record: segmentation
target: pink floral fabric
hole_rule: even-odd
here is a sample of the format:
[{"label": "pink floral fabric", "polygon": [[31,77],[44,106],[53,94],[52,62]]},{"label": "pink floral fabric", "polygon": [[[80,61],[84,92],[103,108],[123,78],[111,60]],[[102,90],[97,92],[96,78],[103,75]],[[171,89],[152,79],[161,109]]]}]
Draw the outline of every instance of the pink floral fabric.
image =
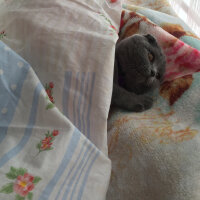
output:
[{"label": "pink floral fabric", "polygon": [[45,138],[38,143],[37,145],[37,149],[39,150],[38,154],[43,151],[51,150],[53,149],[52,145],[55,138],[55,137],[59,135],[59,131],[57,130],[53,130],[52,132],[48,131],[47,132],[45,135]]},{"label": "pink floral fabric", "polygon": [[[134,34],[145,34],[149,33],[153,35],[161,46],[166,56],[167,62],[166,72],[165,77],[165,81],[173,80],[180,77],[198,72],[200,71],[200,51],[194,48],[183,42],[179,38],[182,32],[175,29],[174,25],[170,25],[161,27],[155,24],[145,17],[134,12],[130,12],[122,11],[121,25],[120,40],[130,36]],[[176,30],[171,32],[170,26]]]},{"label": "pink floral fabric", "polygon": [[7,178],[13,181],[3,185],[0,189],[0,193],[3,193],[8,195],[14,193],[15,193],[15,198],[10,197],[10,199],[21,200],[32,200],[33,198],[33,192],[36,186],[41,180],[41,178],[37,176],[34,176],[29,173],[28,174],[28,170],[24,168],[16,168],[12,166],[11,165],[9,172],[5,174],[6,178]]},{"label": "pink floral fabric", "polygon": [[27,195],[28,193],[34,189],[34,185],[33,183],[34,177],[28,173],[26,173],[22,176],[23,175],[18,176],[14,184],[14,191],[21,196],[23,196],[23,197]]}]

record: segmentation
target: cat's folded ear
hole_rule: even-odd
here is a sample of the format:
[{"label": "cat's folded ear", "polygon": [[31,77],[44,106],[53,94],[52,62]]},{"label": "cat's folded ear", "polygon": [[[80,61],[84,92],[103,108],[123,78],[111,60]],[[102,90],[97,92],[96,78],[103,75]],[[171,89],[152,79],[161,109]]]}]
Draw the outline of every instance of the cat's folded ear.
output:
[{"label": "cat's folded ear", "polygon": [[143,35],[145,36],[143,37],[147,38],[148,42],[152,44],[157,44],[157,42],[155,38],[150,34]]}]

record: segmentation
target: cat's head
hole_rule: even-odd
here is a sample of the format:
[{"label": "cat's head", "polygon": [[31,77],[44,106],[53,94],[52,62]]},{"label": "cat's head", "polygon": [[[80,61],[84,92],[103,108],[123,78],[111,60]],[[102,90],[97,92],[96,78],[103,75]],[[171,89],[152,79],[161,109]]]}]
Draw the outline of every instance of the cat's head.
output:
[{"label": "cat's head", "polygon": [[146,35],[134,35],[125,39],[121,40],[116,46],[116,60],[118,68],[119,76],[123,76],[124,82],[124,88],[128,90],[137,94],[142,94],[152,90],[160,86],[160,84],[163,80],[163,77],[165,72],[166,60],[164,55],[162,51],[155,38],[152,35],[148,34]]}]

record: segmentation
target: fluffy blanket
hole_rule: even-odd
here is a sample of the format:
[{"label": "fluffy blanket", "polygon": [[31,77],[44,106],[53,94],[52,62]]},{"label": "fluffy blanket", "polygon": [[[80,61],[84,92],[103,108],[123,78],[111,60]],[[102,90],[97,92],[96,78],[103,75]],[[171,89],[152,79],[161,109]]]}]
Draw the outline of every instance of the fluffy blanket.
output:
[{"label": "fluffy blanket", "polygon": [[[166,1],[158,0],[151,1],[127,1],[128,4],[124,5],[125,10],[122,12],[120,38],[122,39],[136,33],[141,34],[150,33],[156,37],[166,56],[167,60],[167,68],[165,80],[157,94],[156,101],[152,109],[142,113],[132,113],[117,109],[111,110],[108,125],[108,136],[109,156],[112,161],[112,172],[110,185],[107,197],[108,200],[119,200],[123,199],[130,200],[200,200],[200,138],[200,72],[200,40],[189,28],[186,24],[178,18],[170,8]],[[141,5],[146,7],[140,7]]]}]

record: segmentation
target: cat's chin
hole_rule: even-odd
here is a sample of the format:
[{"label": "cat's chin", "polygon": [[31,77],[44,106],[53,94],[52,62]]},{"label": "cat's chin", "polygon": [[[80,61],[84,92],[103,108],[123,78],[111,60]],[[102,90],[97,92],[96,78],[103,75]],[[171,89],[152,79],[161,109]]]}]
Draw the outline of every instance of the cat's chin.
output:
[{"label": "cat's chin", "polygon": [[147,80],[147,84],[153,84],[157,81],[155,77],[149,77]]},{"label": "cat's chin", "polygon": [[151,85],[144,84],[146,85],[140,85],[136,87],[130,88],[132,87],[126,87],[126,86],[124,87],[127,91],[132,92],[138,95],[142,95],[146,93],[154,91],[158,86],[159,85],[155,83]]},{"label": "cat's chin", "polygon": [[132,92],[138,95],[141,95],[147,92],[149,90],[147,88],[143,89],[145,88],[137,87],[138,88],[134,87],[135,88],[128,87],[124,87],[127,91]]}]

